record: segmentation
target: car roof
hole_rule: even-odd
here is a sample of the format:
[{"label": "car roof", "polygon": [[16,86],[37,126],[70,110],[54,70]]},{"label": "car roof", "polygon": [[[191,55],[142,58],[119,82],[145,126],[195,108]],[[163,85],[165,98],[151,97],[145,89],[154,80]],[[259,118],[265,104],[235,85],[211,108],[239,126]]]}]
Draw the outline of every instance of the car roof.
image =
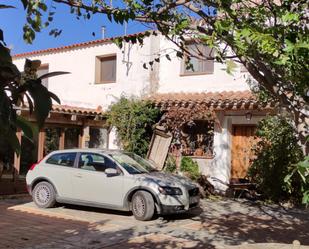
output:
[{"label": "car roof", "polygon": [[82,152],[103,153],[112,154],[117,153],[121,153],[126,151],[120,150],[103,149],[95,148],[72,148],[74,149],[70,149],[56,150],[50,153],[50,154],[61,153],[69,153],[76,152],[74,153]]}]

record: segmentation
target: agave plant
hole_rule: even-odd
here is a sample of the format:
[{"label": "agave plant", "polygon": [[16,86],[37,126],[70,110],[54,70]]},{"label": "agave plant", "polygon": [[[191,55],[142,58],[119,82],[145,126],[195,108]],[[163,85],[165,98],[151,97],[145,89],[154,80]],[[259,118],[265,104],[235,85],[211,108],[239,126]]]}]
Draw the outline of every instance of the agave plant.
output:
[{"label": "agave plant", "polygon": [[[31,140],[43,124],[49,113],[52,108],[52,100],[53,100],[60,104],[59,98],[53,93],[49,91],[46,87],[42,85],[42,80],[49,77],[65,74],[69,72],[51,72],[38,77],[36,73],[37,70],[42,63],[38,60],[32,61],[27,59],[24,68],[24,72],[20,72],[12,60],[9,49],[7,48],[3,38],[3,33],[0,29],[0,138],[5,139],[18,155],[20,152],[20,144],[16,134],[17,129],[21,129],[24,135]],[[21,116],[17,114],[17,110],[23,106],[28,106],[30,114],[34,114],[36,120],[36,124],[31,123]]]}]

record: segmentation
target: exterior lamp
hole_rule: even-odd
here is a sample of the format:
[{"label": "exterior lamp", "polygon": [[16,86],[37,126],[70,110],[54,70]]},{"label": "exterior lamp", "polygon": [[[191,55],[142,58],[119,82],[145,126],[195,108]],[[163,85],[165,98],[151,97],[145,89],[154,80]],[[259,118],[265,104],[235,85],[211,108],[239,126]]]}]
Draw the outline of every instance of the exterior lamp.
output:
[{"label": "exterior lamp", "polygon": [[250,112],[246,112],[245,115],[246,120],[250,121],[252,117],[252,113]]}]

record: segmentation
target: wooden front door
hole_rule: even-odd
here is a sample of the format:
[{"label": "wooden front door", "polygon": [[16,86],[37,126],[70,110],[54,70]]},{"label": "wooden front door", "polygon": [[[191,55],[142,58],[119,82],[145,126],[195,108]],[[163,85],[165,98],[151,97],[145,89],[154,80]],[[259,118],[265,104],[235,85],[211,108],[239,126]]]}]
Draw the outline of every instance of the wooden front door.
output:
[{"label": "wooden front door", "polygon": [[233,129],[232,134],[232,159],[231,166],[232,164],[231,173],[231,178],[244,178],[250,165],[250,158],[252,154],[251,149],[254,142],[254,136],[256,128],[255,126],[240,125],[236,125],[231,129]]}]

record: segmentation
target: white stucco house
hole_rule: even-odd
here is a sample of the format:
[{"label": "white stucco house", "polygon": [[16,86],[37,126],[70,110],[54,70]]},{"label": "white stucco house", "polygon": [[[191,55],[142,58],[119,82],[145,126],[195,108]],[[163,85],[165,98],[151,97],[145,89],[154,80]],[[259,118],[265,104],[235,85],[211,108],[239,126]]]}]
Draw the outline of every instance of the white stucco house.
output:
[{"label": "white stucco house", "polygon": [[[244,68],[239,66],[233,75],[227,74],[225,70],[226,65],[212,61],[193,60],[194,71],[187,69],[183,60],[176,57],[175,53],[170,53],[171,61],[163,57],[159,63],[155,63],[152,69],[145,70],[142,65],[152,60],[163,51],[173,51],[174,45],[160,35],[153,35],[145,39],[143,47],[126,43],[121,50],[109,38],[19,54],[13,55],[14,62],[21,70],[26,58],[41,60],[42,64],[39,73],[55,71],[66,71],[71,73],[58,77],[49,78],[44,84],[61,99],[61,106],[55,107],[59,116],[63,110],[63,115],[70,114],[78,114],[85,110],[86,115],[97,115],[103,112],[122,95],[148,98],[164,111],[169,112],[181,111],[187,113],[194,117],[185,128],[188,134],[193,126],[195,139],[199,139],[202,150],[195,144],[188,142],[186,153],[197,160],[203,173],[209,175],[214,176],[227,183],[232,178],[243,177],[249,163],[249,145],[254,132],[254,127],[260,119],[264,117],[272,106],[258,104],[245,81],[248,75]],[[114,130],[105,130],[101,127],[103,141],[97,146],[112,148],[116,147]],[[83,130],[85,136],[79,139],[87,139],[91,131],[91,125],[83,123],[79,125]],[[206,126],[213,131],[209,133],[211,138],[207,140],[203,134]],[[70,119],[73,124],[76,117]],[[85,142],[82,146],[88,146]],[[208,121],[212,121],[210,126]]]}]

